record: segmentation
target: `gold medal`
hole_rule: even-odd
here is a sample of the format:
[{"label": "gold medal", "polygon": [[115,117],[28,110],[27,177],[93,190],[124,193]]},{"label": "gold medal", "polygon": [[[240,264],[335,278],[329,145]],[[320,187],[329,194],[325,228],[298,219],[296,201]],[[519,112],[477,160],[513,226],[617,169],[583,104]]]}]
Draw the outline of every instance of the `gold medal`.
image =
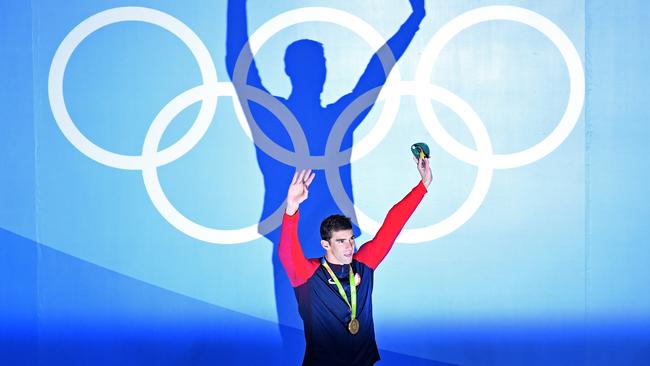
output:
[{"label": "gold medal", "polygon": [[353,319],[349,322],[348,327],[348,329],[352,335],[354,335],[358,333],[360,324],[358,320],[357,319]]}]

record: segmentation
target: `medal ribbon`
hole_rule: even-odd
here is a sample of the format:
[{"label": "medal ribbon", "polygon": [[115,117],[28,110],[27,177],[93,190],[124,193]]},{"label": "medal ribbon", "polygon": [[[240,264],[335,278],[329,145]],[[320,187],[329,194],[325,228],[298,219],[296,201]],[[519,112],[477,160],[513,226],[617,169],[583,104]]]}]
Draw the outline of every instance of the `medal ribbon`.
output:
[{"label": "medal ribbon", "polygon": [[351,264],[351,262],[349,266],[349,277],[351,297],[351,305],[348,300],[347,295],[337,277],[334,273],[325,259],[324,257],[322,260],[322,264],[326,269],[332,278],[336,285],[341,296],[351,310],[351,321],[356,318],[356,307],[357,303],[356,290],[356,286],[354,280],[354,275]]}]

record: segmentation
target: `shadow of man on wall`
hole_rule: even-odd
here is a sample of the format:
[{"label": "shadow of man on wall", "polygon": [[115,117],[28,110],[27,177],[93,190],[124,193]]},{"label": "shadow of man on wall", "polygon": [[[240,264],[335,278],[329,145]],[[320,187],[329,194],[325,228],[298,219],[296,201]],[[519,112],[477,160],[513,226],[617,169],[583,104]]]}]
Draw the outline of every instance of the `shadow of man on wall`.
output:
[{"label": "shadow of man on wall", "polygon": [[[282,217],[287,190],[296,168],[315,168],[309,161],[309,156],[323,156],[328,138],[335,122],[346,108],[360,96],[373,98],[366,108],[356,116],[346,131],[338,151],[347,151],[343,161],[337,161],[336,166],[342,178],[344,189],[353,204],[350,157],[354,131],[369,112],[395,63],[403,54],[415,35],[425,14],[424,0],[409,0],[412,12],[396,33],[373,55],[352,91],[342,96],[332,104],[322,107],[321,96],[327,72],[326,61],[323,45],[317,41],[306,39],[297,40],[287,47],[284,58],[284,70],[290,79],[292,89],[288,98],[272,96],[262,84],[248,41],[246,0],[228,0],[227,16],[226,66],[251,129],[255,144],[257,161],[264,180],[264,202],[258,231],[274,245],[272,258],[273,264],[276,307],[282,339],[286,344],[289,335],[283,327],[302,328],[302,322],[299,316],[294,292],[279,259],[277,249],[280,233],[279,225]],[[309,199],[301,206],[299,237],[306,257],[322,257],[323,251],[320,242],[320,223],[326,216],[343,212],[353,216],[351,221],[356,222],[353,207],[338,207],[329,189],[322,166],[315,169],[316,177],[309,190]],[[292,161],[281,161],[269,155],[270,149],[260,148],[274,144],[298,155],[301,149],[294,137],[302,134],[306,137],[306,147],[302,145],[302,152],[307,152],[308,156]],[[355,225],[354,232],[359,236],[359,229]],[[303,131],[294,131],[298,124]],[[294,117],[295,124],[288,123]]]}]

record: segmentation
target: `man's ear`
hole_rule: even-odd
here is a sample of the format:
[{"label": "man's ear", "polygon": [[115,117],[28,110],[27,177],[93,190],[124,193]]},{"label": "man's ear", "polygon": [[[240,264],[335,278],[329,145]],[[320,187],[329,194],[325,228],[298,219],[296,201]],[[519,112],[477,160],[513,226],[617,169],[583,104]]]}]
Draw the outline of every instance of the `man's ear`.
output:
[{"label": "man's ear", "polygon": [[322,240],[321,239],[321,243],[322,247],[326,250],[329,250],[330,246],[330,243],[328,241]]}]

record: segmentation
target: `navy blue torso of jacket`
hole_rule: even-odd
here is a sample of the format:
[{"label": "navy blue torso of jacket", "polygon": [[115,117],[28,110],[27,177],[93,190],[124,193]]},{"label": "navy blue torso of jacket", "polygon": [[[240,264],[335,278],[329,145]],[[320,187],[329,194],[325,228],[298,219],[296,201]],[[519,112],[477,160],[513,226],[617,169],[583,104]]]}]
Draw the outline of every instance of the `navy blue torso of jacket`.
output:
[{"label": "navy blue torso of jacket", "polygon": [[[338,288],[325,268],[321,265],[305,283],[295,288],[300,314],[304,323],[306,350],[303,365],[371,365],[380,359],[375,339],[372,309],[373,270],[361,262],[353,260],[352,265],[353,272],[359,275],[361,280],[356,290],[357,295],[356,318],[359,322],[359,330],[357,334],[351,334],[347,327],[351,319],[351,309],[338,292]],[[345,291],[349,302],[351,298],[348,265],[329,264]]]}]

